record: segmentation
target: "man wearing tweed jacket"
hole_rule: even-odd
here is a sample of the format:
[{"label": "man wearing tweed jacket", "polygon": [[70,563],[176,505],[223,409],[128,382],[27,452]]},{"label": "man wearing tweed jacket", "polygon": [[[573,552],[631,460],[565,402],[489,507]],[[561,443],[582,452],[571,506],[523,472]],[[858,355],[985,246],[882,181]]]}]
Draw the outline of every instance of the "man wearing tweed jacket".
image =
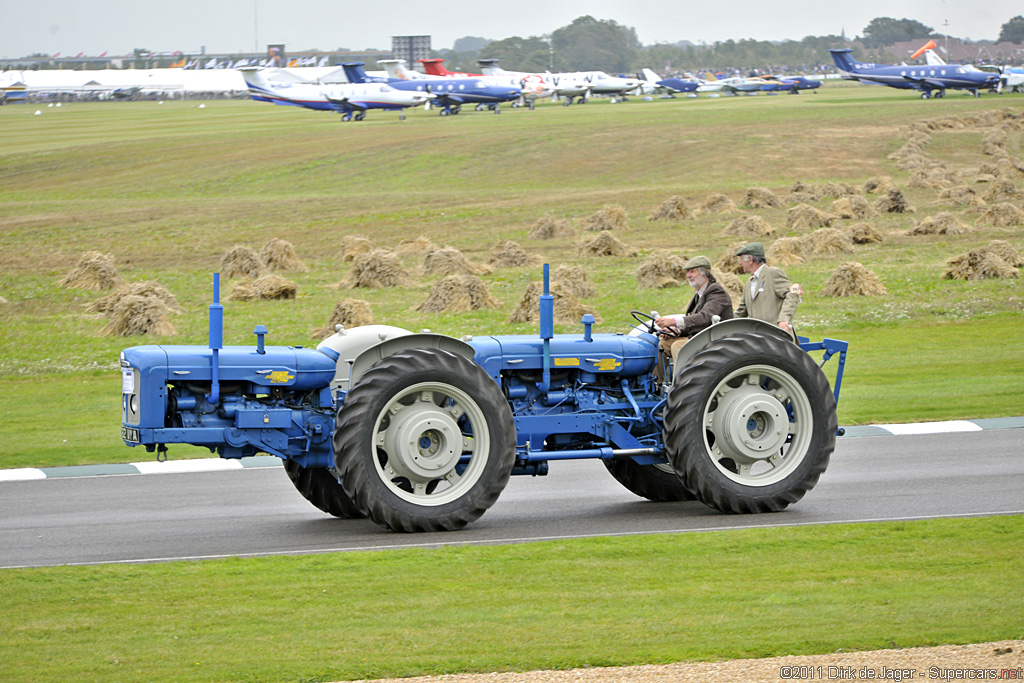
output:
[{"label": "man wearing tweed jacket", "polygon": [[795,338],[792,322],[800,300],[799,287],[793,285],[783,270],[766,264],[764,246],[759,242],[752,242],[739,249],[736,253],[743,271],[751,275],[749,282],[744,286],[742,298],[735,312],[735,318],[751,317],[775,324]]}]

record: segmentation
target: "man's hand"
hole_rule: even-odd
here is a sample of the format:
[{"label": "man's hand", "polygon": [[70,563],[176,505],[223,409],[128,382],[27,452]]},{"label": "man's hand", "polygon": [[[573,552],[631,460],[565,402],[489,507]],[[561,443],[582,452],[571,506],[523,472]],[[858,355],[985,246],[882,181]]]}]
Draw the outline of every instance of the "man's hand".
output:
[{"label": "man's hand", "polygon": [[666,336],[680,336],[680,331],[676,326],[676,321],[674,317],[657,317],[654,322],[659,329],[659,334]]},{"label": "man's hand", "polygon": [[782,329],[787,332],[791,332],[791,326],[789,322],[785,321],[779,321],[778,326]]}]

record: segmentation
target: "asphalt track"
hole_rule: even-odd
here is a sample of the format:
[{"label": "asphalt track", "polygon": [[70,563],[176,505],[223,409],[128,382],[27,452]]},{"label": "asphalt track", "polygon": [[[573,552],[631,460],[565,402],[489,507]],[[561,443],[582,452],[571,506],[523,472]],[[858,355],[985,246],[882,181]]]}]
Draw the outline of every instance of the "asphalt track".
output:
[{"label": "asphalt track", "polygon": [[264,556],[465,544],[494,544],[597,536],[695,532],[741,528],[954,517],[1024,514],[1024,430],[1017,428],[914,434],[921,429],[904,430],[898,434],[860,429],[876,436],[839,437],[830,466],[815,489],[791,509],[771,515],[734,516],[719,514],[697,502],[653,503],[632,495],[613,480],[598,461],[556,462],[547,477],[514,477],[495,506],[478,521],[458,533],[400,534],[385,531],[367,520],[339,520],[319,512],[296,492],[280,465],[222,470],[222,461],[208,461],[209,472],[174,473],[175,466],[150,468],[160,475],[118,474],[71,476],[68,470],[46,476],[0,476],[0,568],[206,559],[233,556]]}]

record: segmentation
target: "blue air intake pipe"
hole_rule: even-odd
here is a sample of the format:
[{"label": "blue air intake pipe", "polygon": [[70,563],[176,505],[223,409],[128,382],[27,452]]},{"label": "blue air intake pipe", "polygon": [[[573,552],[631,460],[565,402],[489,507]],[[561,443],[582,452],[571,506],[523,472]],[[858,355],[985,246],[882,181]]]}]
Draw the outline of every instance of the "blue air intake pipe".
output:
[{"label": "blue air intake pipe", "polygon": [[540,336],[543,341],[543,355],[542,378],[539,389],[546,393],[550,388],[551,373],[550,368],[550,340],[553,336],[554,315],[553,310],[554,297],[550,294],[549,285],[549,264],[543,264],[543,292],[539,298]]},{"label": "blue air intake pipe", "polygon": [[212,404],[216,404],[219,400],[219,351],[223,346],[223,307],[219,302],[219,273],[213,273],[213,302],[209,308],[209,346],[212,352],[211,383],[211,393],[205,397]]}]

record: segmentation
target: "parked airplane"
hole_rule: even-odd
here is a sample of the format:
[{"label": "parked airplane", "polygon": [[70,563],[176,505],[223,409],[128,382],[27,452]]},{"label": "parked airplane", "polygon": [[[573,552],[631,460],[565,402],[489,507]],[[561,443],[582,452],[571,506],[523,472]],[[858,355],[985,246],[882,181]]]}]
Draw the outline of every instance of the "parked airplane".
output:
[{"label": "parked airplane", "polygon": [[441,108],[440,115],[445,116],[459,113],[463,104],[477,104],[477,110],[487,107],[496,113],[500,113],[500,103],[518,99],[522,93],[521,88],[510,85],[491,85],[482,79],[462,78],[421,79],[411,80],[397,78],[375,79],[367,75],[363,68],[363,62],[350,62],[343,64],[346,75],[351,83],[373,83],[383,79],[396,90],[424,94],[430,103]]},{"label": "parked airplane", "polygon": [[797,94],[803,90],[815,90],[822,86],[822,81],[808,78],[804,76],[787,76],[783,77],[772,77],[783,82],[793,82],[794,86],[790,92]]},{"label": "parked airplane", "polygon": [[837,68],[845,79],[881,84],[900,89],[911,89],[921,92],[921,98],[943,97],[947,89],[965,89],[976,97],[980,96],[978,90],[997,86],[999,78],[997,74],[990,74],[958,65],[884,65],[857,62],[851,58],[851,49],[832,49],[830,52]]},{"label": "parked airplane", "polygon": [[[1013,92],[1019,92],[1024,83],[1024,69],[1014,67],[998,66],[993,65],[976,67],[972,65],[961,65],[965,68],[988,73],[994,73],[999,75],[999,81],[995,88],[996,92],[1001,93],[1008,88]],[[910,56],[915,59],[923,53],[929,65],[940,66],[947,66],[946,62],[935,51],[936,45],[934,41],[930,41]]]},{"label": "parked airplane", "polygon": [[296,106],[319,110],[336,111],[342,113],[342,121],[363,120],[368,109],[403,109],[421,104],[431,97],[425,93],[396,89],[385,83],[340,83],[320,84],[285,81],[270,81],[265,78],[261,67],[243,67],[238,70],[242,75],[252,99],[281,105]]},{"label": "parked airplane", "polygon": [[[417,60],[423,64],[427,75],[446,77],[472,77],[488,79],[496,79],[507,78],[514,85],[518,85],[522,91],[522,101],[532,110],[537,99],[550,97],[556,93],[540,74],[530,74],[520,77],[507,73],[490,75],[469,73],[452,72],[447,70],[443,65],[444,59],[439,58]],[[515,102],[512,106],[517,106]]]},{"label": "parked airplane", "polygon": [[509,72],[497,67],[498,59],[478,59],[477,61],[485,75],[507,74],[521,77],[532,76],[540,76],[553,90],[555,94],[565,98],[562,105],[567,106],[576,101],[583,104],[592,94],[618,95],[623,96],[638,89],[644,82],[639,79],[614,77],[602,71],[567,72],[555,73],[545,72],[541,73]]},{"label": "parked airplane", "polygon": [[678,93],[691,93],[697,90],[699,83],[693,80],[687,80],[676,78],[667,78],[663,79],[656,73],[649,68],[643,68],[640,75],[643,77],[643,82],[639,89],[641,93],[649,94],[660,93],[672,97]]}]

